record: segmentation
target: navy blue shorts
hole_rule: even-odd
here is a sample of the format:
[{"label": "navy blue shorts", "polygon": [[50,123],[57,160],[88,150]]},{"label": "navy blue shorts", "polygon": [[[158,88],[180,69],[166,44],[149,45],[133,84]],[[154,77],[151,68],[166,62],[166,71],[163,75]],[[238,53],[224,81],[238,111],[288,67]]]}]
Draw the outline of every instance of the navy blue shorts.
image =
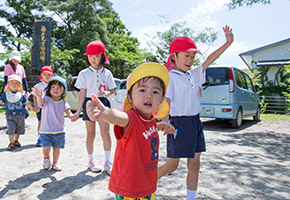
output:
[{"label": "navy blue shorts", "polygon": [[167,157],[172,158],[194,158],[196,152],[202,152],[206,151],[205,144],[205,140],[203,130],[203,126],[198,113],[198,115],[192,116],[171,117],[170,122],[176,129],[176,134],[167,134]]},{"label": "navy blue shorts", "polygon": [[42,109],[40,107],[40,111],[37,113],[36,113],[38,121],[41,121],[41,113]]},{"label": "navy blue shorts", "polygon": [[[91,121],[88,116],[86,110],[86,105],[87,101],[91,100],[91,98],[87,98],[86,96],[83,106],[83,118],[84,122],[86,120]],[[110,108],[111,108],[110,102],[107,98],[103,97],[98,97],[101,102],[106,106]]]}]

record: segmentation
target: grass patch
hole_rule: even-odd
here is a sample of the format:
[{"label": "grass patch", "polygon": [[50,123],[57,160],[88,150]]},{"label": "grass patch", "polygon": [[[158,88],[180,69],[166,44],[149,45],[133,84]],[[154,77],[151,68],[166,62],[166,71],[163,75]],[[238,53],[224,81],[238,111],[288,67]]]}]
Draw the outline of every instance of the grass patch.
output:
[{"label": "grass patch", "polygon": [[278,121],[283,120],[287,121],[285,120],[290,120],[290,115],[282,114],[261,114],[260,119],[263,121]]}]

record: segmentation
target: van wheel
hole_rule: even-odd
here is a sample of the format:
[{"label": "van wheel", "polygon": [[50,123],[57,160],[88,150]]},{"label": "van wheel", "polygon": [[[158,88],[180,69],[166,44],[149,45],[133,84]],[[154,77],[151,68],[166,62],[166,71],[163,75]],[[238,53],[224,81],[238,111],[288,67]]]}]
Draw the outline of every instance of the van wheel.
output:
[{"label": "van wheel", "polygon": [[242,111],[240,107],[237,113],[236,118],[231,120],[231,126],[234,128],[239,128],[241,126],[242,122]]},{"label": "van wheel", "polygon": [[256,113],[256,114],[257,115],[253,116],[253,120],[255,121],[259,121],[260,119],[260,107],[258,106]]}]

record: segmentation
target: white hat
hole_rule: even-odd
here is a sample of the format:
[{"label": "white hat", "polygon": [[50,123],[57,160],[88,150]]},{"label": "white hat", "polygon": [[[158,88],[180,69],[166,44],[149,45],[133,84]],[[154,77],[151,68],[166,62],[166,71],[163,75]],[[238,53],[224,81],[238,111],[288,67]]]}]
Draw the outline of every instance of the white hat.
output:
[{"label": "white hat", "polygon": [[18,61],[21,62],[21,55],[19,51],[15,50],[13,51],[12,51],[10,55],[9,60],[10,62],[13,58],[14,59]]}]

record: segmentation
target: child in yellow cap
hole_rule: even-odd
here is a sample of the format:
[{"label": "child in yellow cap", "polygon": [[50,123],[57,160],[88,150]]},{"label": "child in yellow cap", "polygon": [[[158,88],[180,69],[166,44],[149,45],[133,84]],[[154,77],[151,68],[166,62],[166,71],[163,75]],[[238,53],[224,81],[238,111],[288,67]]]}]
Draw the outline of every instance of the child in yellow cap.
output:
[{"label": "child in yellow cap", "polygon": [[114,160],[113,167],[110,178],[109,189],[116,194],[116,199],[133,199],[137,198],[154,200],[155,196],[155,192],[157,188],[157,179],[158,157],[159,140],[158,131],[160,130],[164,131],[164,134],[175,133],[175,130],[172,125],[162,122],[156,123],[155,119],[165,117],[169,110],[167,103],[164,98],[169,80],[169,76],[165,67],[157,63],[146,63],[139,66],[131,73],[127,79],[127,93],[123,108],[123,112],[104,106],[93,93],[92,100],[87,103],[87,111],[89,118],[93,121],[101,119],[115,125],[114,130],[117,143]]},{"label": "child in yellow cap", "polygon": [[9,139],[10,142],[8,146],[8,150],[12,150],[16,147],[21,147],[19,140],[21,134],[22,136],[25,132],[25,115],[26,111],[25,108],[26,104],[31,110],[35,110],[31,104],[28,100],[26,96],[23,92],[22,85],[22,81],[20,76],[14,74],[9,76],[8,77],[7,88],[0,98],[0,102],[5,102],[6,106],[7,132]]}]

